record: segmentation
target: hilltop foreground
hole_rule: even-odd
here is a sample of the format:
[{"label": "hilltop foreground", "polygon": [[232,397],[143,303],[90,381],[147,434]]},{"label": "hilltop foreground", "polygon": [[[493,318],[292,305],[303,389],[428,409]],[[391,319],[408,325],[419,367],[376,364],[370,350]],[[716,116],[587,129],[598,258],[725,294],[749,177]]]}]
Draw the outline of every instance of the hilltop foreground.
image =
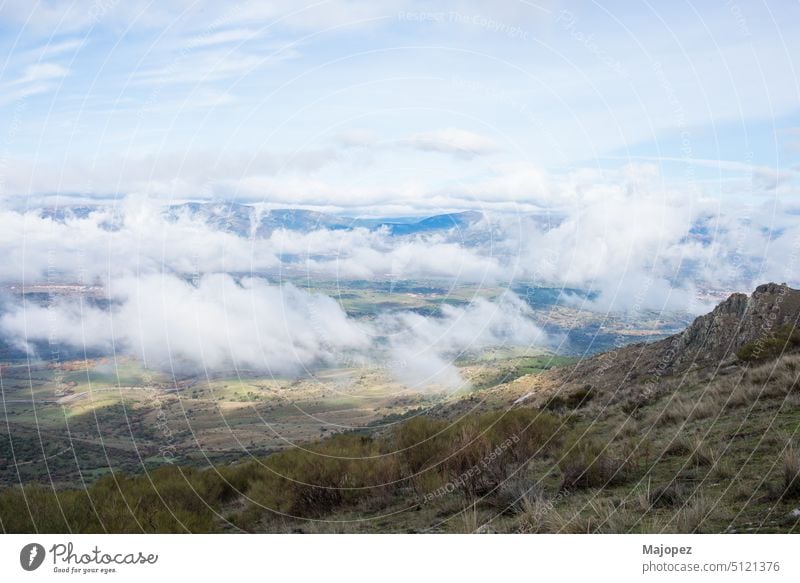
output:
[{"label": "hilltop foreground", "polygon": [[479,390],[379,431],[366,430],[341,435],[257,459],[203,469],[165,465],[146,476],[107,475],[82,489],[56,490],[34,484],[0,492],[0,523],[5,532],[541,532],[792,532],[800,528],[800,332],[800,292],[783,285],[769,284],[758,287],[752,295],[735,294],[680,333],[654,343],[628,346],[568,365]]}]

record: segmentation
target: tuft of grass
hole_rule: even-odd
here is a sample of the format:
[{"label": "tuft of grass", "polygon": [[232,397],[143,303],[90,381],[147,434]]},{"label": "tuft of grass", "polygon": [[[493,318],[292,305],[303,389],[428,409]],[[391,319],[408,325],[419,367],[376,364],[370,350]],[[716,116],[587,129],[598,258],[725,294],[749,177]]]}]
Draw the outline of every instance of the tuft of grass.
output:
[{"label": "tuft of grass", "polygon": [[686,490],[684,486],[673,482],[668,484],[657,487],[652,490],[649,495],[649,508],[675,508],[686,502]]},{"label": "tuft of grass", "polygon": [[703,526],[708,520],[712,513],[714,507],[712,502],[706,496],[697,496],[692,499],[682,508],[678,512],[675,517],[675,527],[678,533],[685,533],[689,534],[702,532]]},{"label": "tuft of grass", "polygon": [[664,451],[664,456],[688,456],[688,464],[693,467],[715,466],[719,460],[719,456],[715,449],[699,436],[691,437],[687,437],[682,435],[674,438],[668,445]]},{"label": "tuft of grass", "polygon": [[631,507],[642,513],[648,512],[651,508],[651,498],[652,492],[651,479],[648,475],[647,481],[633,491],[631,497],[624,502]]},{"label": "tuft of grass", "polygon": [[460,514],[459,520],[455,522],[455,527],[456,533],[465,534],[474,534],[478,532],[481,525],[476,504],[474,503],[463,510]]},{"label": "tuft of grass", "polygon": [[623,513],[609,500],[595,498],[590,500],[584,509],[565,520],[561,514],[561,523],[557,532],[571,534],[616,533],[623,533],[628,530]]},{"label": "tuft of grass", "polygon": [[688,419],[692,412],[692,404],[681,397],[677,397],[668,402],[658,416],[656,420],[658,424],[665,425],[675,423],[682,423]]},{"label": "tuft of grass", "polygon": [[783,477],[783,498],[795,498],[800,497],[800,450],[790,444],[787,448],[784,454],[782,467]]},{"label": "tuft of grass", "polygon": [[710,398],[705,398],[702,400],[697,402],[691,410],[688,417],[689,422],[713,417],[719,414],[721,407]]},{"label": "tuft of grass", "polygon": [[734,476],[736,475],[736,471],[731,462],[726,459],[719,458],[713,465],[712,470],[712,474],[715,479],[722,481],[730,480]]},{"label": "tuft of grass", "polygon": [[746,407],[759,400],[761,393],[761,387],[748,383],[744,383],[736,386],[731,392],[729,397],[725,403],[726,407],[733,408]]},{"label": "tuft of grass", "polygon": [[677,435],[668,444],[664,451],[664,456],[682,456],[690,454],[693,450],[689,439],[682,435]]},{"label": "tuft of grass", "polygon": [[514,475],[505,480],[493,491],[492,495],[487,497],[486,501],[498,508],[504,511],[518,512],[525,499],[538,495],[541,492],[539,486],[528,478],[522,470],[518,470]]},{"label": "tuft of grass", "polygon": [[718,415],[722,407],[716,398],[712,395],[708,395],[697,401],[692,401],[682,396],[675,398],[668,402],[656,419],[657,423],[661,425],[667,425],[675,423],[681,423],[700,420],[712,417]]},{"label": "tuft of grass", "polygon": [[541,493],[537,493],[533,495],[527,495],[522,498],[518,506],[518,529],[520,533],[528,534],[557,532],[560,525],[563,524],[563,520],[555,509],[553,503]]},{"label": "tuft of grass", "polygon": [[697,437],[690,440],[690,445],[691,453],[689,457],[689,464],[695,467],[714,466],[717,461],[718,457],[717,453],[713,447],[700,437]]}]

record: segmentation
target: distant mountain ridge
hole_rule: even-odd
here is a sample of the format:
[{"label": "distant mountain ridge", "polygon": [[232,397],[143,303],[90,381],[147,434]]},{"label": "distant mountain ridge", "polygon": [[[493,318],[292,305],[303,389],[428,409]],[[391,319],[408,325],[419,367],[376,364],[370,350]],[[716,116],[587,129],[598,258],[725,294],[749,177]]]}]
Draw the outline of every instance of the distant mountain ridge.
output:
[{"label": "distant mountain ridge", "polygon": [[[372,218],[358,218],[303,209],[279,209],[261,210],[252,205],[233,202],[189,202],[169,206],[164,209],[165,216],[173,222],[184,216],[204,222],[212,228],[245,237],[268,237],[277,230],[308,232],[321,229],[332,230],[350,230],[361,228],[373,231],[385,230],[394,237],[434,232],[467,229],[483,219],[484,215],[476,210],[441,214],[424,217]],[[62,222],[72,219],[84,219],[105,207],[97,205],[50,207],[41,209],[40,216]],[[119,228],[121,216],[107,223],[108,228]]]}]

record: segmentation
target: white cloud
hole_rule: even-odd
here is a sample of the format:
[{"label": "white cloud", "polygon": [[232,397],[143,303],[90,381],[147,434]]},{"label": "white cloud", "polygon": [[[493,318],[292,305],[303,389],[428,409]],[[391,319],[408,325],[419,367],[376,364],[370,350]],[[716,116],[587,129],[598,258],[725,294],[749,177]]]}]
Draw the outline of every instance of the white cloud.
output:
[{"label": "white cloud", "polygon": [[278,375],[298,374],[323,365],[376,362],[387,368],[410,387],[421,389],[433,385],[453,388],[463,384],[452,361],[461,354],[499,345],[542,345],[546,336],[529,319],[530,309],[513,294],[507,294],[494,303],[479,299],[464,308],[443,307],[443,318],[428,318],[408,313],[384,315],[375,323],[356,321],[348,317],[336,301],[327,296],[306,292],[290,284],[273,285],[259,278],[244,278],[238,281],[226,274],[210,274],[199,279],[196,285],[174,276],[156,275],[123,278],[110,285],[111,307],[107,310],[68,299],[46,306],[29,303],[14,305],[0,317],[0,331],[13,343],[33,351],[36,342],[129,354],[142,360],[147,366],[168,370],[214,371],[236,369],[256,370]]},{"label": "white cloud", "polygon": [[0,327],[4,333],[22,343],[45,341],[68,344],[74,347],[121,351],[137,357],[150,366],[163,369],[215,370],[236,368],[255,369],[277,374],[298,373],[309,367],[332,363],[343,357],[345,351],[365,349],[369,344],[367,332],[357,323],[349,320],[335,301],[325,296],[303,292],[291,285],[275,286],[259,279],[246,278],[238,282],[224,273],[201,277],[196,286],[174,276],[157,276],[128,277],[113,282],[109,293],[114,303],[109,311],[89,306],[78,307],[73,301],[66,300],[50,307],[26,304],[2,316]]},{"label": "white cloud", "polygon": [[[184,218],[169,223],[162,215],[160,205],[149,204],[142,199],[128,198],[116,211],[113,207],[102,208],[86,218],[71,218],[63,222],[42,218],[35,212],[0,211],[0,240],[7,251],[6,260],[0,266],[0,279],[6,281],[43,280],[48,273],[63,280],[91,283],[133,273],[206,273],[214,271],[246,272],[252,270],[265,270],[280,264],[266,240],[250,241],[232,234],[210,228],[201,222]],[[109,231],[108,224],[119,227]]]},{"label": "white cloud", "polygon": [[542,347],[548,344],[547,335],[529,319],[533,310],[513,293],[507,292],[494,302],[478,298],[465,307],[442,306],[443,318],[430,318],[411,313],[387,314],[378,319],[378,328],[386,332],[393,356],[393,372],[411,386],[424,386],[434,384],[455,387],[464,384],[452,362],[459,357],[477,353],[489,347],[506,346]]},{"label": "white cloud", "polygon": [[487,136],[456,128],[447,128],[447,129],[415,134],[408,139],[407,143],[412,147],[419,150],[444,153],[467,159],[496,153],[501,150],[496,141]]},{"label": "white cloud", "polygon": [[374,132],[370,130],[360,129],[353,129],[337,133],[334,137],[334,141],[340,145],[349,148],[362,148],[375,146],[379,140],[379,136]]},{"label": "white cloud", "polygon": [[62,79],[69,74],[69,69],[60,65],[51,63],[38,63],[27,66],[21,76],[0,85],[0,105],[51,91],[56,87],[55,81]]},{"label": "white cloud", "polygon": [[259,33],[257,30],[245,28],[237,28],[233,29],[211,31],[193,36],[187,39],[186,44],[187,48],[192,49],[223,44],[238,44],[258,37]]},{"label": "white cloud", "polygon": [[[538,284],[571,286],[597,291],[597,304],[626,310],[631,294],[618,289],[650,280],[651,286],[681,288],[671,297],[685,300],[696,286],[746,290],[767,276],[792,281],[783,275],[786,263],[779,253],[792,254],[787,242],[800,233],[794,208],[767,202],[748,208],[736,203],[727,206],[699,192],[675,190],[662,180],[655,165],[647,164],[606,171],[581,170],[557,176],[537,169],[514,168],[504,183],[502,174],[479,185],[473,193],[425,196],[424,189],[405,198],[393,192],[377,194],[369,188],[351,190],[347,203],[376,211],[408,199],[418,209],[431,208],[430,215],[448,206],[467,208],[475,201],[488,219],[464,231],[424,233],[409,237],[393,237],[386,231],[317,229],[304,232],[278,230],[262,238],[239,237],[187,216],[166,222],[158,202],[140,198],[126,198],[118,212],[124,219],[114,231],[104,225],[120,218],[106,207],[83,219],[73,218],[63,223],[40,218],[36,213],[0,212],[0,240],[7,252],[0,274],[4,281],[35,280],[48,270],[48,261],[53,261],[71,277],[80,272],[88,281],[137,271],[179,273],[246,272],[269,273],[283,268],[331,278],[400,280],[432,278],[451,282],[496,284],[523,278]],[[303,181],[287,192],[287,181],[261,182],[261,190],[272,205],[325,204],[335,198],[335,188],[320,180],[316,190]],[[488,194],[493,185],[501,200],[517,198],[506,212],[492,212]],[[644,303],[658,308],[664,294],[651,293]],[[531,214],[526,205],[553,212]]]},{"label": "white cloud", "polygon": [[54,58],[66,54],[72,56],[86,45],[87,42],[85,38],[73,38],[56,42],[49,42],[39,47],[28,52],[27,57],[37,61],[45,59]]}]

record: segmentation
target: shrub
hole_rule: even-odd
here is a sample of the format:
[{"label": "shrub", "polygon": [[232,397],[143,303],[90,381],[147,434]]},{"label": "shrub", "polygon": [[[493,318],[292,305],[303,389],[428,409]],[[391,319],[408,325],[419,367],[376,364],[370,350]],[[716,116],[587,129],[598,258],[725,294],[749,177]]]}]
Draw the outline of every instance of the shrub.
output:
[{"label": "shrub", "polygon": [[33,532],[48,533],[91,533],[104,532],[90,502],[90,493],[83,490],[73,490],[54,492],[51,488],[32,483],[23,487],[8,488],[0,492],[0,523],[6,533],[29,533]]},{"label": "shrub", "polygon": [[426,417],[420,416],[405,422],[398,427],[395,432],[396,448],[399,454],[405,473],[414,474],[441,461],[441,455],[444,445],[442,437],[442,433],[447,427],[446,423]]},{"label": "shrub", "polygon": [[563,475],[561,489],[566,490],[607,487],[621,483],[627,479],[628,467],[625,460],[612,457],[608,450],[590,438],[575,441],[564,447],[566,451],[559,462],[559,467]]},{"label": "shrub", "polygon": [[686,489],[682,484],[670,483],[654,488],[649,494],[648,500],[650,508],[667,508],[680,506],[686,501]]},{"label": "shrub", "polygon": [[778,329],[742,346],[736,353],[737,357],[744,362],[755,363],[775,359],[783,353],[800,349],[800,329],[793,324],[786,324]]},{"label": "shrub", "polygon": [[[532,457],[553,452],[560,442],[560,419],[548,412],[523,408],[470,416],[451,423],[420,416],[400,424],[392,435],[375,439],[356,433],[342,434],[299,448],[280,452],[259,460],[202,470],[189,467],[163,466],[144,476],[108,475],[97,480],[86,490],[70,490],[56,493],[36,485],[0,491],[0,526],[7,532],[107,532],[130,533],[153,532],[209,532],[219,527],[218,515],[226,514],[228,521],[245,530],[256,529],[266,518],[287,515],[298,517],[319,517],[346,505],[381,506],[399,490],[413,484],[418,494],[431,492],[450,482],[472,498],[497,489]],[[241,504],[238,509],[231,509],[238,500]]]},{"label": "shrub", "polygon": [[595,393],[591,384],[587,384],[576,390],[572,391],[561,391],[556,393],[544,404],[544,408],[551,411],[564,410],[573,410],[582,407],[590,402],[594,398]]},{"label": "shrub", "polygon": [[381,496],[392,490],[400,476],[395,457],[380,450],[381,443],[368,437],[345,433],[319,443],[308,449],[295,449],[275,454],[264,460],[264,468],[248,486],[247,495],[257,504],[265,509],[298,517],[312,517],[326,514],[342,504],[352,504],[367,496]]},{"label": "shrub", "polygon": [[467,416],[451,424],[420,417],[405,423],[396,430],[395,441],[402,469],[406,477],[413,477],[413,484],[418,494],[428,494],[431,484],[452,482],[470,497],[482,496],[500,485],[522,465],[534,457],[554,450],[559,442],[560,420],[550,413],[533,409],[518,409]]},{"label": "shrub", "polygon": [[537,483],[532,481],[525,476],[521,470],[516,473],[499,484],[488,501],[504,511],[519,512],[525,500],[540,494],[541,491]]},{"label": "shrub", "polygon": [[209,506],[192,486],[189,480],[196,475],[197,470],[172,466],[165,466],[154,471],[148,476],[127,477],[123,476],[110,476],[102,478],[90,487],[89,492],[103,530],[110,532],[135,533],[143,532],[160,533],[210,532],[214,514]]}]

